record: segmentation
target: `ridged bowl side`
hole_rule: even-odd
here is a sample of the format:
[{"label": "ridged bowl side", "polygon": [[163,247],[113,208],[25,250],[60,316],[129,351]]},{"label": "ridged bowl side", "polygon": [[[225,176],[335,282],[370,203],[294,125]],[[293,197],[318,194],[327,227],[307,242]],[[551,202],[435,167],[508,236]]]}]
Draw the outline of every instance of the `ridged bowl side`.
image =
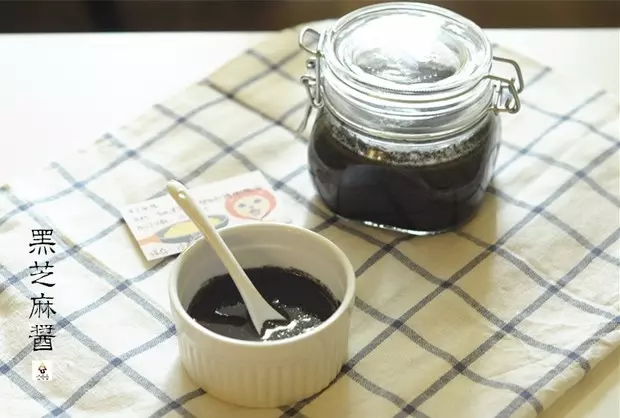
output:
[{"label": "ridged bowl side", "polygon": [[283,363],[274,362],[256,363],[249,363],[240,359],[238,362],[223,362],[209,356],[208,352],[199,349],[186,334],[179,336],[180,357],[190,378],[208,393],[221,400],[241,406],[260,408],[276,407],[295,403],[316,394],[328,386],[340,371],[347,354],[347,335],[342,335],[323,347],[321,354],[315,352],[310,356],[300,357],[293,362]]}]

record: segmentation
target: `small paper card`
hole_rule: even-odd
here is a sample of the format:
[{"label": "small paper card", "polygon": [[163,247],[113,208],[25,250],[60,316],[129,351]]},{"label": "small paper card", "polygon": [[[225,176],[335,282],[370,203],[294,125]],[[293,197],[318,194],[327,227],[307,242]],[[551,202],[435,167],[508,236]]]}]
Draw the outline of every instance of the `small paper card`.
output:
[{"label": "small paper card", "polygon": [[[261,172],[256,171],[203,186],[191,189],[192,196],[196,198],[209,215],[209,220],[216,229],[228,226],[258,222],[268,222],[291,223],[290,219],[286,218],[275,193]],[[201,236],[200,232],[169,194],[158,198],[128,206],[122,211],[123,217],[145,256],[149,261],[180,253]]]}]

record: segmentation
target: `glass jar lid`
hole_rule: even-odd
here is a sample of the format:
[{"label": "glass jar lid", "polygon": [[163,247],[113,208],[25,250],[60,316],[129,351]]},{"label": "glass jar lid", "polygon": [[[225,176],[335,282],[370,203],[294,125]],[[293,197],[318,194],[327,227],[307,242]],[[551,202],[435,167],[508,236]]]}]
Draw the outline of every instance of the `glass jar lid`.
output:
[{"label": "glass jar lid", "polygon": [[[367,6],[344,16],[322,33],[305,26],[300,32],[298,41],[301,48],[313,55],[306,62],[307,72],[299,78],[306,89],[310,101],[299,127],[300,132],[304,129],[314,108],[328,107],[342,120],[362,131],[393,140],[420,141],[465,130],[483,118],[487,112],[518,112],[520,108],[519,94],[523,88],[523,78],[518,64],[510,59],[493,56],[491,44],[480,27],[465,17],[441,7],[422,3],[396,2]],[[506,63],[513,67],[516,77],[510,79],[490,73],[494,62]],[[426,132],[433,123],[436,133]]]},{"label": "glass jar lid", "polygon": [[350,86],[401,95],[438,93],[459,90],[475,84],[491,70],[492,51],[490,43],[480,28],[468,19],[440,7],[419,3],[390,3],[365,7],[342,18],[326,33],[322,43],[322,50],[328,65],[336,76]]}]

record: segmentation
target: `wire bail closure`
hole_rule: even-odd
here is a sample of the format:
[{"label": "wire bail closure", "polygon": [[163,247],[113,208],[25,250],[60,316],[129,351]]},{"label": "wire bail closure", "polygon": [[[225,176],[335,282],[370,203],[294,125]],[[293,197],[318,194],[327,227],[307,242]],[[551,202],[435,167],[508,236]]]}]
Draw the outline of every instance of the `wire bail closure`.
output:
[{"label": "wire bail closure", "polygon": [[[322,35],[317,31],[309,27],[304,27],[300,32],[298,42],[300,47],[312,55],[311,57],[306,60],[306,73],[299,78],[306,90],[310,102],[306,109],[304,116],[297,131],[300,133],[305,130],[313,108],[318,109],[323,106],[320,84],[321,80],[321,68],[319,60],[321,59],[322,55],[319,48],[320,43],[322,39]],[[313,36],[316,43],[316,49],[312,49],[311,46],[305,44],[304,40],[307,34]]]},{"label": "wire bail closure", "polygon": [[[517,62],[507,58],[497,57],[493,56],[492,59],[499,62],[503,62],[511,65],[515,72],[519,86],[515,87],[515,78],[508,79],[491,74],[486,75],[483,79],[490,79],[499,82],[498,91],[494,105],[489,109],[497,113],[505,112],[513,114],[518,112],[521,107],[519,95],[524,89],[524,83],[521,70]],[[507,97],[506,92],[510,95]]]},{"label": "wire bail closure", "polygon": [[[302,120],[298,129],[298,133],[303,132],[306,128],[313,109],[319,109],[324,105],[321,90],[322,75],[320,61],[324,57],[319,47],[323,37],[321,33],[309,27],[304,27],[300,32],[298,40],[299,46],[312,56],[306,60],[306,73],[300,77],[309,98],[309,102]],[[481,82],[488,79],[496,82],[495,86],[496,92],[493,104],[488,110],[497,113],[517,113],[521,107],[519,95],[524,89],[524,82],[520,67],[516,61],[506,58],[493,56],[492,60],[508,64],[512,66],[516,76],[509,79],[492,74],[488,74],[482,77],[477,83],[466,90],[438,100],[449,100],[460,96],[472,90]],[[317,46],[313,48],[305,42],[307,35],[311,35]],[[420,103],[438,101],[437,99],[419,100]]]}]

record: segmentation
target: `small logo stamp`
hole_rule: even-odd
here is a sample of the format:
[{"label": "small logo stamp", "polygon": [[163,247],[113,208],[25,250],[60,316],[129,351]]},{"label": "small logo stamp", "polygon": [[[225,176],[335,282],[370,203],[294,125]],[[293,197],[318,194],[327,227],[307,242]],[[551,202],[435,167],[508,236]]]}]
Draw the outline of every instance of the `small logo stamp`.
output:
[{"label": "small logo stamp", "polygon": [[32,360],[32,379],[35,381],[51,381],[53,378],[53,362],[48,360]]}]

